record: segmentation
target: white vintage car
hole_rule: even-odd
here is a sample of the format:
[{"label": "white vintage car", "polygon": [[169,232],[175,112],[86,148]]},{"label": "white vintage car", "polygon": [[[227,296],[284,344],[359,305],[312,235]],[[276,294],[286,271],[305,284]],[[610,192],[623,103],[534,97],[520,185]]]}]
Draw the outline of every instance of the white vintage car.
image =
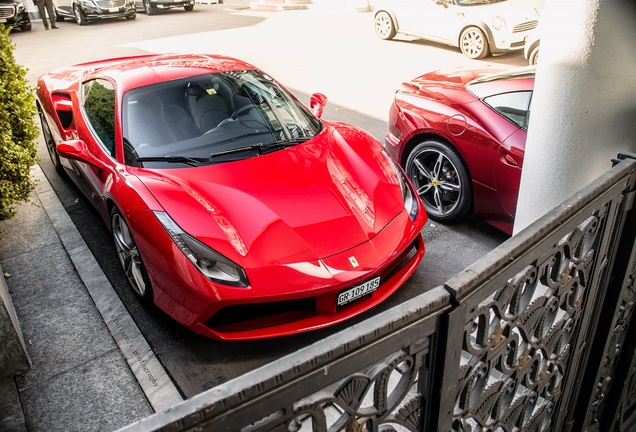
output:
[{"label": "white vintage car", "polygon": [[470,59],[481,59],[489,54],[496,55],[523,49],[526,38],[539,23],[539,14],[534,8],[505,0],[377,0],[374,9],[374,22],[376,34],[384,40],[393,39],[398,33],[457,47]]}]

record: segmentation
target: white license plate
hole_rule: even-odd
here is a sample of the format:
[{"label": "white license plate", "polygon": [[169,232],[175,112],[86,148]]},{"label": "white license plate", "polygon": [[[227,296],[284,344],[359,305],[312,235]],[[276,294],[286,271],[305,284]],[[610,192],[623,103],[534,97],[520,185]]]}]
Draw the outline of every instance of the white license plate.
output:
[{"label": "white license plate", "polygon": [[119,12],[119,8],[111,8],[107,9],[112,13]]},{"label": "white license plate", "polygon": [[344,305],[355,300],[376,290],[380,285],[380,277],[377,277],[359,285],[342,292],[338,296],[337,301],[337,305],[340,306]]},{"label": "white license plate", "polygon": [[5,23],[7,20],[4,18],[0,18],[0,23]]}]

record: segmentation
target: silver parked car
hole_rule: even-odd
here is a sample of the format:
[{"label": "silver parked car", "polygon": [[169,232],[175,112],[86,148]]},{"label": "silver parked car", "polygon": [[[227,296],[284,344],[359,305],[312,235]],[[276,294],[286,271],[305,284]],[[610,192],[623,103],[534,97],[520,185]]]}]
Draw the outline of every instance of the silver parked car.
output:
[{"label": "silver parked car", "polygon": [[445,44],[457,47],[469,58],[480,59],[490,54],[495,55],[517,50],[523,49],[526,38],[537,25],[539,18],[538,12],[533,8],[511,3],[507,0],[377,0],[374,11],[374,22],[376,33],[381,39],[392,39],[399,33]]}]

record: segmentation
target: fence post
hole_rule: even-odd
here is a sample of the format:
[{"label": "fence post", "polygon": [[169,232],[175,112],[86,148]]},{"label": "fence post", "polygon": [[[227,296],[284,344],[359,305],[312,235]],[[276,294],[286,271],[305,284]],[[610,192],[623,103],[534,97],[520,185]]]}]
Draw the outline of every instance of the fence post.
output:
[{"label": "fence post", "polygon": [[[604,301],[603,307],[599,309],[601,317],[590,352],[595,354],[587,368],[587,375],[583,384],[586,390],[581,392],[575,409],[571,421],[575,430],[625,431],[636,423],[634,400],[636,396],[636,389],[633,382],[636,374],[634,359],[636,344],[636,322],[633,318],[636,283],[636,172],[633,172],[625,193],[618,218],[619,232],[615,242],[616,248],[612,267],[608,270],[609,282]],[[636,159],[636,155],[620,155],[616,162],[625,159]],[[580,415],[586,411],[586,416]]]}]

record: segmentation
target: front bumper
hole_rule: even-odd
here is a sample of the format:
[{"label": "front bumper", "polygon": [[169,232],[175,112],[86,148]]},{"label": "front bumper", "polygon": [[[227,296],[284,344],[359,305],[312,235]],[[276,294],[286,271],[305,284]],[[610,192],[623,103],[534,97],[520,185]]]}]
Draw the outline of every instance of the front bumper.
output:
[{"label": "front bumper", "polygon": [[531,21],[526,23],[518,24],[511,29],[501,30],[491,30],[490,39],[490,48],[492,54],[499,54],[523,49],[527,38],[538,25],[538,21]]},{"label": "front bumper", "polygon": [[117,18],[121,18],[135,14],[136,14],[136,10],[134,5],[129,5],[117,7],[102,7],[89,3],[83,3],[82,6],[87,19],[90,20],[95,20]]},{"label": "front bumper", "polygon": [[28,12],[24,9],[20,11],[17,5],[0,5],[0,24],[2,24],[6,27],[21,27],[30,23]]},{"label": "front bumper", "polygon": [[183,7],[193,5],[195,4],[194,0],[185,0],[167,1],[163,0],[157,1],[150,0],[150,5],[155,8],[160,9],[166,9]]},{"label": "front bumper", "polygon": [[[335,255],[311,262],[273,262],[258,268],[245,268],[250,282],[250,287],[232,287],[213,283],[203,277],[178,249],[169,256],[165,253],[172,244],[159,245],[165,241],[154,236],[153,242],[145,242],[143,234],[137,241],[153,285],[155,304],[173,318],[196,333],[218,340],[250,340],[288,335],[320,329],[345,321],[381,303],[402,286],[422,261],[425,251],[421,230],[426,220],[426,212],[422,208],[414,222],[404,213],[400,213],[390,224],[368,241]],[[380,276],[380,284],[375,291],[342,306],[337,305],[338,294]],[[359,266],[352,265],[352,256]],[[157,246],[160,250],[146,250]]]}]

